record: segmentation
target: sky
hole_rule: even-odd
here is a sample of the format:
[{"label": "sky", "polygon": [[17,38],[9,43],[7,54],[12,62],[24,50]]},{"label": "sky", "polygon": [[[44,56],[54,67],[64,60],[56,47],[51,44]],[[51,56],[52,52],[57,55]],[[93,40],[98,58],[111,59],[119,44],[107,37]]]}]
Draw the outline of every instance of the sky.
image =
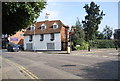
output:
[{"label": "sky", "polygon": [[[78,16],[79,19],[81,23],[83,19],[84,20],[86,18],[84,18],[86,14],[85,9],[83,8],[85,4],[90,4],[91,1],[79,1],[73,0],[75,1],[65,1],[67,2],[61,1],[48,1],[47,4],[46,8],[44,9],[37,20],[38,22],[40,21],[44,21],[45,19],[45,14],[48,13],[51,15],[49,17],[51,18],[48,20],[61,20],[65,25],[69,25],[71,27],[73,24],[74,26]],[[102,32],[106,25],[110,26],[113,30],[114,32],[114,29],[118,29],[118,2],[116,1],[105,1],[107,2],[99,1],[100,2],[96,1],[97,2],[93,1],[98,5],[100,5],[100,10],[104,10],[103,11],[106,15],[104,16],[102,21],[100,25],[99,24],[99,28],[98,30]]]}]

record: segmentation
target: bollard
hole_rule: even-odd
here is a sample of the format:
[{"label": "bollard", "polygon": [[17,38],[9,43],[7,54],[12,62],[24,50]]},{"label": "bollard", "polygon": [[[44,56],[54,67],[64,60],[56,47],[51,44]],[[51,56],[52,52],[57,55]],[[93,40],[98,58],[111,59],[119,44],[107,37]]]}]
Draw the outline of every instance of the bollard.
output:
[{"label": "bollard", "polygon": [[70,54],[71,50],[70,51],[70,47],[67,47],[67,53]]},{"label": "bollard", "polygon": [[90,51],[90,46],[88,46],[88,51]]}]

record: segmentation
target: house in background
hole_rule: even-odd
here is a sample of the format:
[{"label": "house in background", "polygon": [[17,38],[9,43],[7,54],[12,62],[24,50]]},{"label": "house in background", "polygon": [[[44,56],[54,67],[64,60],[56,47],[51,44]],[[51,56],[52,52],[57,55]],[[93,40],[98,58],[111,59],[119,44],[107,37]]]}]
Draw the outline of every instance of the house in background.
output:
[{"label": "house in background", "polygon": [[24,50],[43,50],[41,51],[48,50],[65,50],[67,49],[68,35],[68,31],[69,27],[64,25],[60,20],[56,20],[48,21],[50,20],[46,20],[44,21],[38,22],[36,23],[32,26],[28,28],[27,29],[24,35]]},{"label": "house in background", "polygon": [[9,42],[11,42],[15,44],[22,44],[23,46],[24,42],[24,34],[25,30],[23,28],[21,31],[15,32],[17,33],[13,35],[8,37]]}]

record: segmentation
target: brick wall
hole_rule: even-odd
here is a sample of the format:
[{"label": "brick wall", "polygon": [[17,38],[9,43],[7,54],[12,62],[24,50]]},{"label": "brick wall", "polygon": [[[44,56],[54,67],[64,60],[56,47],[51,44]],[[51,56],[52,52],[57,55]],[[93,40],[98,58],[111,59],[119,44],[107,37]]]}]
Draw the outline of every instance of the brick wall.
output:
[{"label": "brick wall", "polygon": [[[24,35],[23,37],[24,32],[22,31],[18,31],[17,33],[13,35],[8,37],[9,39],[9,41],[15,44],[23,44],[24,42]],[[18,38],[18,41],[11,41],[10,39],[13,38]]]},{"label": "brick wall", "polygon": [[61,46],[62,50],[67,50],[67,46],[68,38],[68,28],[62,27],[61,30]]}]

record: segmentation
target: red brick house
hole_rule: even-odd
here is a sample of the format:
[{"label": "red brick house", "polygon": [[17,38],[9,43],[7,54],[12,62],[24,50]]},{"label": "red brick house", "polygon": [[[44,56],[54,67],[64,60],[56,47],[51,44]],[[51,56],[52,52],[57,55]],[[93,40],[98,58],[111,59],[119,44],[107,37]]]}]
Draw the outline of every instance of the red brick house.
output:
[{"label": "red brick house", "polygon": [[20,30],[22,31],[15,32],[17,33],[13,35],[8,37],[9,42],[11,42],[15,44],[22,44],[23,46],[24,42],[24,35],[23,37],[25,30]]}]

